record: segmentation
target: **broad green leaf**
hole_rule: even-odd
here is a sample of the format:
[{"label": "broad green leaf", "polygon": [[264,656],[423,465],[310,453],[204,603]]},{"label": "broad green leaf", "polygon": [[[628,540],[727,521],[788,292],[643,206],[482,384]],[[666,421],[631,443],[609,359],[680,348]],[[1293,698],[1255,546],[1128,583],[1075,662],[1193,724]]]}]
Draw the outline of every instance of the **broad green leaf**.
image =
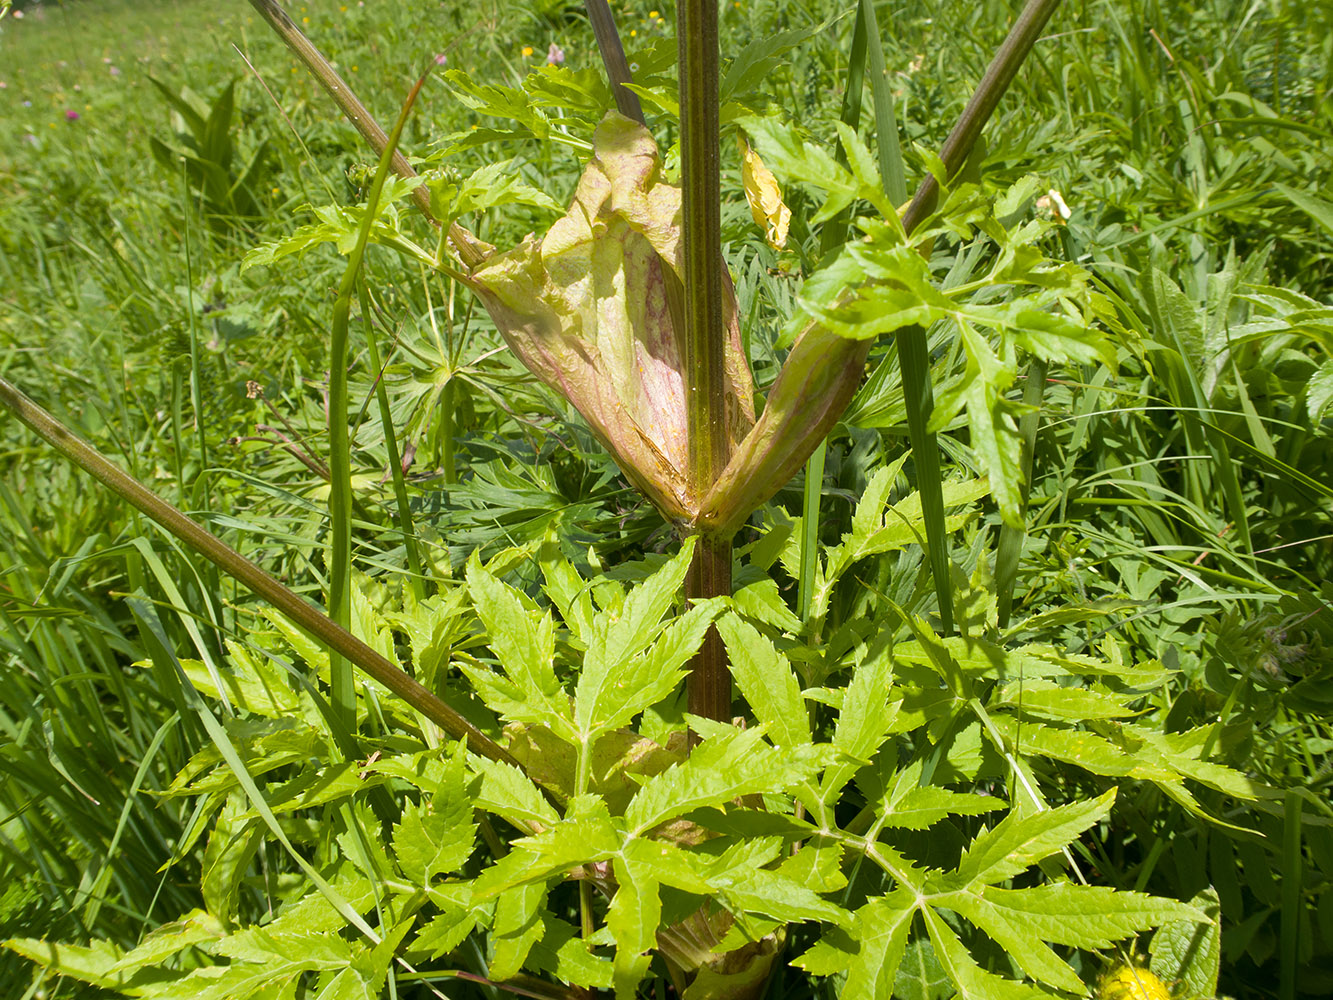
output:
[{"label": "broad green leaf", "polygon": [[909,891],[900,888],[889,895],[873,899],[853,913],[850,930],[832,929],[811,948],[793,961],[794,965],[816,975],[830,975],[846,971],[847,978],[840,995],[848,999],[890,997],[916,910],[915,899]]},{"label": "broad green leaf", "polygon": [[669,820],[701,807],[721,805],[746,794],[783,791],[812,777],[826,758],[826,753],[809,746],[790,749],[769,747],[761,738],[762,730],[754,729],[744,731],[728,729],[725,733],[706,739],[696,747],[687,761],[650,779],[630,804],[625,817],[632,834],[637,836]]},{"label": "broad green leaf", "polygon": [[1333,403],[1333,360],[1326,360],[1309,379],[1306,386],[1306,409],[1311,422],[1317,424],[1322,421],[1326,412]]},{"label": "broad green leaf", "polygon": [[931,898],[931,905],[953,910],[990,936],[1033,978],[1061,989],[1080,993],[1084,986],[1077,974],[1044,944],[1049,942],[1087,949],[1104,948],[1172,918],[1194,913],[1191,908],[1177,902],[1132,892],[1117,892],[1109,888],[1077,886],[1067,883],[1057,883],[1020,890],[1007,890],[985,885],[979,892],[964,891]]},{"label": "broad green leaf", "polygon": [[815,837],[803,844],[798,852],[784,860],[779,869],[783,873],[800,884],[820,893],[836,892],[846,887],[847,879],[842,869],[843,847],[836,841]]},{"label": "broad green leaf", "polygon": [[635,863],[634,853],[627,850],[625,854],[617,856],[612,863],[618,887],[608,909],[606,923],[617,945],[614,960],[614,983],[617,1000],[632,1000],[638,984],[646,973],[651,960],[650,950],[656,946],[656,934],[661,917],[660,882],[649,873],[644,866]]},{"label": "broad green leaf", "polygon": [[[281,669],[266,658],[253,656],[243,646],[227,640],[228,660],[235,669],[220,673],[226,700],[237,709],[271,718],[280,718],[302,713],[302,698],[294,692]],[[196,690],[208,697],[218,699],[222,695],[214,681],[214,676],[200,660],[182,659],[179,663]]]},{"label": "broad green leaf", "polygon": [[1108,814],[1117,794],[1114,787],[1097,798],[1082,801],[1020,817],[1012,812],[993,829],[982,833],[975,838],[964,855],[956,872],[946,877],[947,883],[962,888],[988,883],[994,883],[1010,878],[1065,847],[1087,829]]},{"label": "broad green leaf", "polygon": [[613,984],[613,962],[590,953],[589,944],[579,937],[576,928],[567,922],[545,913],[543,917],[544,932],[541,938],[533,947],[527,963],[533,970],[552,973],[563,982],[588,989],[610,989]]},{"label": "broad green leaf", "polygon": [[585,582],[573,565],[564,557],[557,542],[549,537],[543,544],[539,553],[539,560],[544,576],[544,590],[558,609],[563,620],[580,644],[585,646],[591,639],[593,617],[595,613],[591,596],[591,585]]},{"label": "broad green leaf", "polygon": [[205,946],[223,936],[226,932],[223,924],[213,915],[203,910],[195,909],[178,919],[153,930],[132,950],[126,953],[107,971],[111,973],[132,974],[144,968],[160,964],[167,958],[195,945]]},{"label": "broad green leaf", "polygon": [[906,947],[894,985],[893,1000],[953,1000],[955,992],[950,983],[948,975],[936,956],[934,947],[929,936],[915,938]]},{"label": "broad green leaf", "polygon": [[[1044,756],[1076,765],[1096,774],[1112,777],[1128,776],[1142,766],[1142,762],[1126,753],[1109,741],[1091,732],[1071,729],[1060,729],[1028,721],[1019,722],[1010,715],[994,713],[991,718],[996,730],[1001,733],[1007,747],[1012,748],[1016,754]],[[1178,775],[1169,768],[1150,768],[1150,774],[1137,773],[1138,777],[1176,781]]]},{"label": "broad green leaf", "polygon": [[489,967],[490,978],[497,980],[510,979],[518,973],[535,943],[541,938],[544,928],[541,911],[547,892],[544,881],[516,887],[498,896],[492,930],[494,950]]},{"label": "broad green leaf", "polygon": [[776,581],[766,576],[744,583],[748,576],[759,572],[751,566],[743,570],[732,595],[732,605],[738,613],[745,617],[772,627],[786,633],[794,634],[800,630],[801,623],[780,595]]},{"label": "broad green leaf", "polygon": [[1138,695],[1116,695],[1095,691],[1085,687],[1060,686],[1047,680],[1026,678],[1008,682],[996,693],[991,702],[993,706],[1009,705],[1024,713],[1056,719],[1075,721],[1123,718],[1137,714],[1134,710],[1127,708],[1125,703]]},{"label": "broad green leaf", "polygon": [[931,785],[912,788],[899,798],[887,804],[883,812],[883,827],[919,830],[927,829],[948,815],[980,815],[1006,807],[1006,803],[992,796],[957,792]]},{"label": "broad green leaf", "polygon": [[781,65],[788,51],[821,32],[830,25],[828,21],[818,26],[788,30],[769,34],[764,34],[745,45],[728,64],[719,86],[719,103],[725,103],[737,95],[744,96],[746,92],[763,82],[777,66]]},{"label": "broad green leaf", "polygon": [[1259,798],[1260,787],[1246,775],[1227,767],[1198,759],[1200,748],[1211,727],[1205,727],[1185,733],[1163,733],[1146,726],[1124,725],[1121,729],[1122,738],[1129,737],[1125,749],[1150,763],[1159,761],[1183,775],[1224,794],[1247,800]]},{"label": "broad green leaf", "polygon": [[471,905],[471,886],[465,883],[454,883],[432,889],[428,896],[439,912],[422,926],[412,943],[413,950],[424,951],[433,958],[438,958],[454,950],[479,924],[488,922],[488,915],[493,909],[493,905],[475,907]]},{"label": "broad green leaf", "polygon": [[789,747],[810,743],[812,739],[807,710],[801,694],[801,687],[786,658],[756,629],[733,614],[726,614],[717,620],[716,625],[728,650],[734,680],[759,721],[766,724],[769,737],[776,745]]},{"label": "broad green leaf", "polygon": [[[574,700],[574,718],[580,740],[587,742],[601,732],[624,724],[634,715],[671,692],[682,675],[676,671],[696,649],[682,650],[681,661],[670,667],[640,656],[662,632],[661,620],[678,596],[691,562],[695,539],[689,538],[677,555],[633,589],[618,612],[602,611],[594,617]],[[711,616],[704,612],[696,612],[685,629],[687,634],[697,633],[701,643]],[[672,638],[679,639],[679,628]]]},{"label": "broad green leaf", "polygon": [[520,204],[538,207],[557,214],[561,207],[547,194],[523,182],[514,161],[499,161],[486,164],[461,181],[455,182],[438,175],[427,175],[426,184],[431,194],[431,212],[434,217],[446,223],[465,215],[508,204]]},{"label": "broad green leaf", "polygon": [[839,759],[828,768],[821,782],[820,795],[825,802],[832,803],[836,795],[861,768],[866,766],[887,737],[897,715],[900,702],[889,702],[893,679],[893,667],[889,649],[880,646],[856,666],[851,680],[845,690],[832,742],[839,755]]},{"label": "broad green leaf", "polygon": [[[664,747],[652,740],[625,729],[618,729],[604,734],[596,740],[591,753],[591,780],[589,790],[603,799],[614,815],[622,814],[644,779],[682,761],[686,757],[685,733],[681,732]],[[508,748],[531,780],[566,797],[574,794],[579,751],[541,727],[524,727],[512,724],[506,728]]]},{"label": "broad green leaf", "polygon": [[505,671],[503,679],[480,667],[462,667],[490,708],[516,721],[544,725],[573,743],[577,738],[572,722],[568,697],[556,677],[554,669],[554,625],[549,614],[542,615],[526,606],[518,593],[488,572],[475,555],[469,564],[467,579],[474,606],[486,629],[488,641]]},{"label": "broad green leaf", "polygon": [[469,757],[470,768],[482,777],[481,787],[473,799],[476,807],[500,816],[522,829],[547,826],[559,822],[559,816],[532,781],[519,770],[504,763],[473,755]]},{"label": "broad green leaf", "polygon": [[462,70],[450,69],[442,75],[461,103],[479,114],[514,121],[518,127],[515,131],[516,136],[541,140],[547,137],[551,130],[547,114],[536,106],[528,94],[517,88],[500,85],[478,83]]},{"label": "broad green leaf", "polygon": [[1151,970],[1164,981],[1181,984],[1175,995],[1184,1000],[1206,1000],[1215,996],[1218,986],[1221,957],[1221,907],[1217,891],[1211,887],[1197,894],[1190,902],[1199,914],[1178,917],[1165,922],[1154,935],[1150,946]]},{"label": "broad green leaf", "polygon": [[481,902],[510,891],[513,887],[546,880],[583,865],[607,860],[621,848],[623,842],[612,826],[604,805],[590,796],[570,801],[571,811],[590,802],[595,802],[584,814],[567,818],[537,834],[514,841],[508,854],[483,872],[473,883],[473,901]]},{"label": "broad green leaf", "polygon": [[408,802],[393,832],[394,854],[404,877],[419,885],[427,885],[435,875],[458,870],[471,854],[476,828],[472,818],[473,806],[466,793],[463,768],[465,757],[462,752],[454,752],[435,793],[421,802]]},{"label": "broad green leaf", "polygon": [[247,809],[245,796],[235,791],[223,807],[205,847],[201,864],[201,891],[208,911],[229,926],[236,914],[240,885],[263,838],[263,827]]},{"label": "broad green leaf", "polygon": [[[957,1000],[1033,1000],[1037,998],[1058,996],[1028,985],[999,977],[982,969],[946,922],[929,906],[922,911],[935,953],[950,980],[958,988]],[[1084,985],[1080,982],[1077,988],[1082,991]]]},{"label": "broad green leaf", "polygon": [[709,875],[708,880],[721,903],[733,912],[750,914],[788,923],[812,920],[847,926],[850,915],[840,907],[821,898],[818,894],[780,872],[759,868],[735,869],[722,875]]},{"label": "broad green leaf", "polygon": [[[1044,941],[1085,949],[1106,948],[1137,933],[1173,920],[1195,919],[1202,915],[1193,906],[1169,899],[1101,886],[1083,886],[1063,881],[1017,890],[986,885],[976,891],[959,892],[931,898],[933,904],[954,910],[956,902],[982,918],[972,921],[982,927],[987,914],[996,914],[998,919],[1022,926]],[[972,902],[964,902],[964,895]]]},{"label": "broad green leaf", "polygon": [[28,938],[12,938],[3,942],[3,946],[57,974],[108,989],[116,989],[131,983],[132,973],[113,971],[125,955],[112,941],[94,940],[88,947]]},{"label": "broad green leaf", "polygon": [[1278,183],[1273,186],[1298,208],[1305,213],[1324,230],[1327,235],[1333,237],[1333,203],[1286,184]]}]

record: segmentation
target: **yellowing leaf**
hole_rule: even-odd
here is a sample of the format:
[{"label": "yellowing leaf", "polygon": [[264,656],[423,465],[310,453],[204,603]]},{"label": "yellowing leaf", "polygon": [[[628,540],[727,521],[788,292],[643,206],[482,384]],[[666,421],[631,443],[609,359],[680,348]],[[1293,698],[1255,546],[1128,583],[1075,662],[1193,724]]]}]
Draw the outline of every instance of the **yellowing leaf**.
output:
[{"label": "yellowing leaf", "polygon": [[744,190],[755,223],[764,229],[767,241],[774,249],[783,249],[786,243],[791,213],[783,201],[781,190],[775,177],[744,139],[738,135],[737,144],[743,160],[742,175]]}]

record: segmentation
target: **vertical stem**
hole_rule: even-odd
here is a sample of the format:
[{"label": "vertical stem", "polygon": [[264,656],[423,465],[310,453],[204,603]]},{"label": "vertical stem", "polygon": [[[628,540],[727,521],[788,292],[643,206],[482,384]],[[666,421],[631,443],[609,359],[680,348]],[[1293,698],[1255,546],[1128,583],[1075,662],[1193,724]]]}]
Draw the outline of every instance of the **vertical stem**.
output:
[{"label": "vertical stem", "polygon": [[[722,266],[720,222],[719,58],[717,24],[717,0],[680,0],[677,17],[681,115],[681,168],[683,193],[684,321],[684,362],[689,443],[689,489],[697,499],[704,496],[726,466],[729,448],[725,416],[725,379]],[[692,713],[717,720],[730,719],[730,674],[725,649],[716,631],[710,631],[689,678],[688,702]],[[688,599],[730,594],[731,538],[701,537],[686,585]]]},{"label": "vertical stem", "polygon": [[[731,721],[731,677],[728,658],[724,643],[715,628],[710,628],[703,646],[693,662],[687,686],[688,709],[691,714],[720,721]],[[722,596],[731,594],[732,543],[730,537],[703,535],[699,540],[685,586],[687,598]]]},{"label": "vertical stem", "polygon": [[366,343],[371,367],[375,374],[375,392],[385,438],[388,461],[394,489],[398,522],[403,539],[410,572],[409,585],[418,601],[425,598],[424,565],[420,555],[407,493],[403,466],[384,380],[387,361],[381,362],[375,331],[369,294],[364,281],[357,281],[357,293],[365,330]]}]

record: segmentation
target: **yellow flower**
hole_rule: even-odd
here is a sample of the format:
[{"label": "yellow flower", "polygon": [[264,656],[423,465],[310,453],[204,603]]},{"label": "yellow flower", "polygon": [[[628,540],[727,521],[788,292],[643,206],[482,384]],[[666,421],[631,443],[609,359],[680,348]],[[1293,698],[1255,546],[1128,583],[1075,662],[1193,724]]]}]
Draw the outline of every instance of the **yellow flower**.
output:
[{"label": "yellow flower", "polygon": [[1102,1000],[1171,1000],[1171,995],[1165,984],[1153,973],[1147,969],[1129,965],[1121,965],[1102,978],[1098,986],[1098,997]]},{"label": "yellow flower", "polygon": [[648,15],[649,20],[654,20],[659,18],[659,11],[655,10],[651,10]]},{"label": "yellow flower", "polygon": [[533,46],[523,46],[521,50],[522,56],[526,58],[532,56],[534,51]]},{"label": "yellow flower", "polygon": [[631,29],[630,34],[631,37],[636,37],[637,35],[637,30],[635,29]]},{"label": "yellow flower", "polygon": [[311,19],[307,16],[302,18],[302,23],[305,24],[309,24]]}]

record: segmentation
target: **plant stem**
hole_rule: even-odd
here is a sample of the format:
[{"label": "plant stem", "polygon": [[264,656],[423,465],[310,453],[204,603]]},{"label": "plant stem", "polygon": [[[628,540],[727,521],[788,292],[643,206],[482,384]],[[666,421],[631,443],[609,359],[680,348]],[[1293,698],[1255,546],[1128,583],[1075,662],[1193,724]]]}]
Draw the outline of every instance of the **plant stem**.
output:
[{"label": "plant stem", "polygon": [[[388,146],[388,136],[346,82],[275,0],[250,0],[251,4],[313,75],[376,153],[380,156]],[[474,267],[484,259],[470,234],[455,223],[449,226],[448,235],[462,261],[469,267]],[[418,209],[429,219],[436,221],[430,211],[430,191],[422,185],[412,192],[412,198]],[[399,176],[409,178],[418,176],[401,152],[394,151],[391,168]]]},{"label": "plant stem", "polygon": [[[731,674],[725,645],[716,629],[710,628],[703,645],[693,664],[687,687],[688,710],[691,714],[720,721],[731,721]],[[687,599],[731,595],[732,539],[704,534],[700,536],[685,586]]]},{"label": "plant stem", "polygon": [[381,361],[375,331],[370,299],[365,283],[360,281],[357,289],[370,363],[375,374],[375,392],[383,429],[390,472],[394,488],[397,516],[410,572],[409,585],[418,602],[425,598],[425,581],[424,568],[412,519],[403,466],[384,379],[387,360]]},{"label": "plant stem", "polygon": [[[1061,0],[1029,0],[988,67],[976,90],[942,148],[940,155],[949,177],[957,173],[965,163],[982,131],[1017,72]],[[909,234],[934,208],[940,191],[935,177],[928,174],[919,187],[903,218],[904,227]]]},{"label": "plant stem", "polygon": [[343,656],[439,726],[453,738],[466,740],[472,752],[520,768],[518,761],[458,713],[384,657],[310,605],[284,585],[106,459],[8,381],[0,377],[0,402],[30,429],[112,491],[275,608],[318,644]]},{"label": "plant stem", "polygon": [[[333,312],[328,407],[330,494],[329,612],[335,623],[350,629],[352,576],[350,545],[352,501],[347,362],[351,302],[391,160],[412,107],[429,74],[429,70],[418,79],[410,91],[385,146],[367,198],[367,210],[341,280]],[[343,725],[353,732],[356,728],[356,703],[354,679],[351,667],[339,653],[330,652],[330,674],[333,710]]]},{"label": "plant stem", "polygon": [[[724,469],[729,456],[725,403],[725,336],[723,322],[723,280],[720,223],[719,59],[716,0],[680,0],[677,16],[681,119],[682,216],[684,271],[684,369],[689,450],[688,487],[695,497],[703,497]],[[688,701],[691,713],[717,720],[730,720],[730,673],[724,645],[716,631],[711,629],[688,678]],[[686,585],[687,599],[730,594],[731,538],[705,535],[700,540]]]},{"label": "plant stem", "polygon": [[585,9],[609,79],[617,109],[623,115],[646,126],[646,122],[638,96],[623,85],[633,82],[620,37],[615,27],[613,16],[606,0],[585,0]]}]

